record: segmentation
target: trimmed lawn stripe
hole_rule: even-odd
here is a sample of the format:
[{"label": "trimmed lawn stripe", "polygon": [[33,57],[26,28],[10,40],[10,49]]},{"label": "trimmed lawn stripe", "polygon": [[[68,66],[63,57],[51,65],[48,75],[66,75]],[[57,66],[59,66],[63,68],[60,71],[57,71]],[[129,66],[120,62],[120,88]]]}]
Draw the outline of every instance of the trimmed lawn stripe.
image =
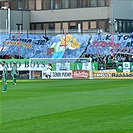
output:
[{"label": "trimmed lawn stripe", "polygon": [[8,81],[8,93],[0,93],[1,99],[0,103],[1,107],[1,133],[9,132],[12,133],[19,133],[23,132],[27,133],[41,133],[76,133],[99,133],[132,133],[132,87],[132,80],[80,80],[52,80],[48,81],[44,80],[18,80],[16,86],[12,86],[12,81]]}]

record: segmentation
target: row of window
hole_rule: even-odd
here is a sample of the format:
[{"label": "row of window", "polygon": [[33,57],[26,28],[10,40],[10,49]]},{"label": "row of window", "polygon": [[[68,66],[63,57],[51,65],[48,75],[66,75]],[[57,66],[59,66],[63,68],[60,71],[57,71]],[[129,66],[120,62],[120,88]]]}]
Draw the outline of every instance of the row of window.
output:
[{"label": "row of window", "polygon": [[10,6],[10,8],[16,10],[20,9],[29,10],[44,10],[59,9],[76,8],[93,7],[109,6],[109,0],[10,0],[10,2],[6,1],[0,1],[0,7],[6,6],[6,7]]},{"label": "row of window", "polygon": [[117,20],[116,23],[117,23],[116,26],[116,31],[120,31],[126,33],[124,32],[128,33],[131,33],[133,30],[133,21],[131,20]]},{"label": "row of window", "polygon": [[53,23],[55,22],[51,23],[31,23],[30,28],[32,30],[52,30],[59,31],[59,32],[63,30],[64,29],[65,31],[72,30],[81,29],[85,31],[86,29],[86,31],[90,29],[98,29],[99,27],[105,31],[109,31],[109,20],[94,20],[92,21],[84,21],[80,22],[82,21],[76,22],[57,22]]},{"label": "row of window", "polygon": [[[85,21],[69,22],[57,22],[53,23],[55,22],[49,23],[31,23],[30,25],[30,29],[33,30],[54,30],[58,32],[60,32],[64,29],[65,31],[78,29],[80,25],[80,29],[82,29],[84,31],[88,31],[90,29],[96,29],[101,28],[103,31],[108,32],[109,32],[109,26],[110,26],[112,25],[109,25],[109,21],[108,19],[106,20],[101,20]],[[112,26],[116,26],[115,27],[115,32],[117,32],[121,31],[123,33],[131,33],[133,29],[133,22],[130,20],[116,20],[116,24]]]}]

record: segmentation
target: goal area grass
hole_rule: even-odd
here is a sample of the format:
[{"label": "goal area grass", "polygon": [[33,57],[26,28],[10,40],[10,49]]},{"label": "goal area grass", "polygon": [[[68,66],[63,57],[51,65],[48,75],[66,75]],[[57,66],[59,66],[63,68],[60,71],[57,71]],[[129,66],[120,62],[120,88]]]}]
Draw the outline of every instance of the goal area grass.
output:
[{"label": "goal area grass", "polygon": [[133,88],[133,84],[132,80],[128,80],[122,79],[114,80],[112,79],[108,80],[100,79],[102,80],[76,79],[72,79],[68,80],[17,80],[17,86],[13,85],[11,80],[8,80],[8,89],[7,93],[2,93],[3,83],[1,83],[0,102],[0,132],[3,133],[66,133],[129,133],[133,132],[133,109],[132,105],[133,101],[132,96]]}]

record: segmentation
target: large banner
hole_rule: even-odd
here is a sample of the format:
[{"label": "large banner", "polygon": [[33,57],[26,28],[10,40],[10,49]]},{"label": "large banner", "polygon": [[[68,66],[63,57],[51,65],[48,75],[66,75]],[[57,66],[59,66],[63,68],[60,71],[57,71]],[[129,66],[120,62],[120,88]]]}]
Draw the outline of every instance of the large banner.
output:
[{"label": "large banner", "polygon": [[[93,35],[91,39],[89,35],[85,34],[80,35],[78,34],[69,34],[63,35],[65,34],[61,34],[54,36],[48,36],[48,40],[45,38],[43,34],[29,34],[27,37],[27,34],[12,34],[9,39],[9,34],[0,34],[0,56],[7,55],[19,55],[24,58],[53,58],[51,59],[58,58],[56,59],[65,58],[75,58],[75,60],[79,58],[87,48],[86,54],[111,55],[109,54],[125,54],[132,55],[133,53],[133,49],[132,36],[127,34],[111,35],[110,34],[104,35]],[[88,47],[88,43],[89,41],[89,45]]]},{"label": "large banner", "polygon": [[[82,79],[85,78],[89,78],[90,74],[89,76],[89,71],[87,70],[73,70],[71,71],[51,71],[51,79],[73,79],[71,78],[76,79],[80,79],[78,78]],[[42,79],[46,79],[46,77],[47,71],[42,71]]]},{"label": "large banner", "polygon": [[92,70],[98,70],[98,62],[92,62],[90,65],[90,62],[61,62],[63,63],[59,62],[61,63],[58,62],[57,63],[53,63],[52,65],[52,67],[53,65],[52,70],[57,71],[61,71],[76,70],[91,70],[91,66],[92,68]]},{"label": "large banner", "polygon": [[120,35],[112,35],[109,34],[105,35],[93,35],[91,40],[90,43],[90,44],[87,49],[86,54],[90,54],[105,55],[120,54],[124,54],[133,55],[133,49],[132,36],[130,35],[118,34]]},{"label": "large banner", "polygon": [[[25,59],[9,59],[4,60],[4,59],[0,59],[0,71],[4,70],[3,69],[1,64],[3,60],[5,61],[6,61],[7,66],[9,71],[11,70],[14,62],[17,64],[17,69],[20,71],[28,71],[26,70],[33,71],[46,71],[47,66],[49,62],[48,61],[44,59],[39,59],[41,60],[37,59],[33,60]],[[51,62],[52,66],[52,70],[55,71],[62,71],[77,70],[90,70],[90,67],[92,67],[93,70],[98,70],[98,62],[92,62],[91,66],[90,64],[90,62],[81,63],[80,61],[80,63],[74,62],[61,62],[63,63],[59,62],[55,63],[56,62]]]},{"label": "large banner", "polygon": [[133,79],[133,72],[125,72],[119,73],[114,70],[110,71],[112,70],[106,70],[108,71],[104,70],[95,70],[94,69],[93,74],[94,79]]},{"label": "large banner", "polygon": [[7,55],[19,55],[24,58],[64,58],[74,58],[78,59],[84,51],[86,46],[87,46],[90,36],[86,34],[78,35],[80,34],[61,34],[54,36],[48,36],[47,38],[42,34],[28,34],[28,37],[27,34],[14,34],[10,35],[10,39],[8,34],[0,34],[0,56]]},{"label": "large banner", "polygon": [[[40,71],[44,70],[45,71],[48,64],[49,63],[47,63],[44,61],[39,60],[37,61],[33,61],[29,62],[29,59],[8,59],[3,61],[7,61],[6,62],[9,72],[12,68],[13,64],[14,61],[17,65],[17,70],[20,71],[25,71],[32,70],[34,71],[39,70],[37,71],[41,70]],[[0,71],[4,70],[3,69],[1,63],[1,62],[4,60],[0,59]]]}]

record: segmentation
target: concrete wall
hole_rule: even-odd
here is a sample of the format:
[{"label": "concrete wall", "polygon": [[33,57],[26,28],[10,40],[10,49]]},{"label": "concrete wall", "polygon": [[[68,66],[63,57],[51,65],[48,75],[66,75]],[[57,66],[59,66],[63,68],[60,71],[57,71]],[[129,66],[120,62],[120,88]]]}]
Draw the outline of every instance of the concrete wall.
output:
[{"label": "concrete wall", "polygon": [[30,11],[23,11],[23,29],[25,30],[29,30],[30,28]]},{"label": "concrete wall", "polygon": [[[11,17],[11,30],[17,30],[17,28],[16,24],[23,24],[23,30],[29,30],[30,28],[30,11],[23,11],[11,10],[10,19]],[[4,29],[5,31],[6,27],[6,20],[8,17],[8,15],[7,10],[0,10],[0,29]]]},{"label": "concrete wall", "polygon": [[23,30],[29,30],[30,26],[30,12],[28,11],[18,11],[12,10],[11,13],[11,20],[12,24],[11,22],[11,28],[17,30],[16,24],[23,24]]},{"label": "concrete wall", "polygon": [[3,28],[5,30],[6,29],[7,21],[7,10],[0,10],[0,27],[1,31]]},{"label": "concrete wall", "polygon": [[114,18],[119,19],[126,19],[133,20],[133,8],[132,10],[133,7],[132,6],[133,0],[113,0],[113,12]]},{"label": "concrete wall", "polygon": [[87,8],[69,9],[59,10],[55,10],[35,11],[31,11],[31,22],[42,22],[63,21],[61,20],[65,21],[87,20],[107,19],[113,20],[112,19],[112,18],[119,19],[124,19],[133,20],[133,0],[110,0],[110,7],[103,7]]},{"label": "concrete wall", "polygon": [[54,10],[38,11],[31,11],[31,22],[50,22],[55,21],[53,22],[58,21],[68,21],[73,20],[71,21],[80,20],[91,20],[104,19],[108,19],[109,17],[109,7],[101,7],[99,8],[86,8],[70,9],[58,10]]}]

